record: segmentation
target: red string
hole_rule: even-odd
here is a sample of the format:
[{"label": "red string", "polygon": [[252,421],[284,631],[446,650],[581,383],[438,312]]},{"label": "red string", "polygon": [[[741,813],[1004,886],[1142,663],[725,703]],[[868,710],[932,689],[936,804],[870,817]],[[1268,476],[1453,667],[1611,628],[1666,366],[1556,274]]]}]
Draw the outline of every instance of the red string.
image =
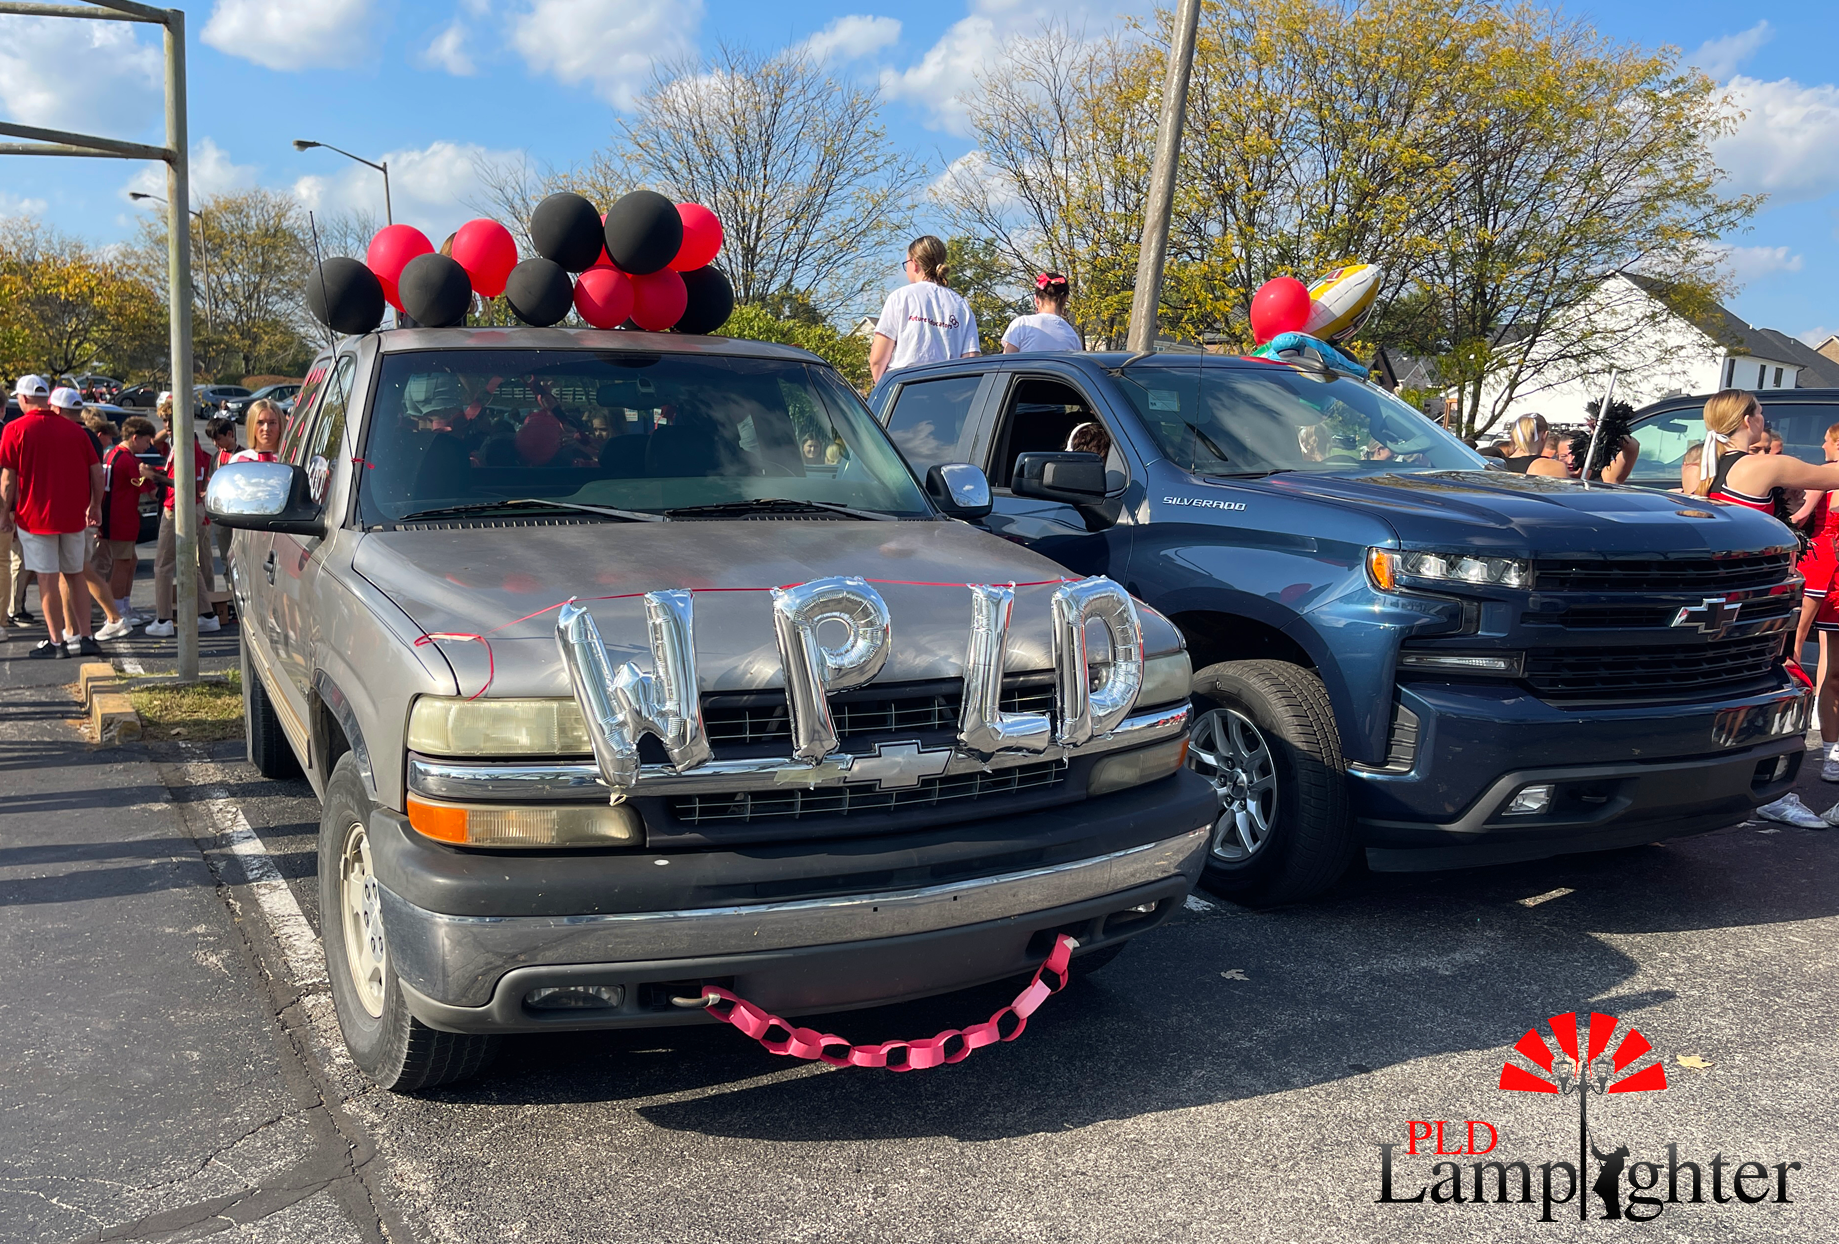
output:
[{"label": "red string", "polygon": [[[1047,997],[1064,989],[1070,980],[1069,961],[1077,940],[1061,933],[1052,952],[1035,971],[1028,986],[1011,1003],[994,1013],[988,1021],[962,1029],[947,1029],[930,1038],[911,1041],[898,1040],[857,1046],[836,1035],[794,1025],[717,986],[705,986],[702,996],[710,1014],[758,1041],[768,1052],[841,1066],[885,1068],[899,1073],[963,1061],[973,1050],[1001,1041],[1014,1041],[1026,1029],[1027,1021]],[[1005,1033],[1002,1026],[1007,1018],[1016,1021],[1013,1030]],[[1050,973],[1058,982],[1050,985],[1041,978]],[[785,1035],[772,1036],[774,1028]]]}]

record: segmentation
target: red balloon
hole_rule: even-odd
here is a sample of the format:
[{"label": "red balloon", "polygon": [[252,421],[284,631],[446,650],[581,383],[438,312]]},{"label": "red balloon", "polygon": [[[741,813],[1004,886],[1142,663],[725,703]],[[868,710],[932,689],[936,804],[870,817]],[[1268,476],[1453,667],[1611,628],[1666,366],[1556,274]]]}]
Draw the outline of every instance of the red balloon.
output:
[{"label": "red balloon", "polygon": [[420,230],[406,224],[387,226],[376,234],[367,250],[366,264],[377,277],[383,288],[386,301],[399,311],[403,310],[398,291],[397,283],[404,267],[414,258],[435,251],[433,245]]},{"label": "red balloon", "polygon": [[519,261],[514,237],[501,223],[488,219],[475,219],[461,226],[453,237],[451,255],[467,272],[475,292],[487,299],[503,293],[509,274]]},{"label": "red balloon", "polygon": [[684,203],[676,206],[683,225],[683,240],[677,255],[668,264],[669,269],[680,272],[691,271],[708,265],[717,256],[723,241],[723,230],[720,221],[710,209],[698,204]]},{"label": "red balloon", "polygon": [[594,327],[605,329],[618,327],[633,315],[634,299],[633,279],[610,265],[603,267],[597,264],[580,274],[575,283],[574,304],[582,319]]},{"label": "red balloon", "polygon": [[1279,277],[1268,281],[1257,290],[1250,306],[1250,320],[1256,343],[1262,344],[1283,333],[1302,330],[1308,322],[1311,300],[1306,284],[1293,277]]},{"label": "red balloon", "polygon": [[627,277],[634,291],[630,317],[640,328],[649,331],[665,331],[674,326],[687,309],[688,295],[682,276],[674,270],[668,268],[654,273]]}]

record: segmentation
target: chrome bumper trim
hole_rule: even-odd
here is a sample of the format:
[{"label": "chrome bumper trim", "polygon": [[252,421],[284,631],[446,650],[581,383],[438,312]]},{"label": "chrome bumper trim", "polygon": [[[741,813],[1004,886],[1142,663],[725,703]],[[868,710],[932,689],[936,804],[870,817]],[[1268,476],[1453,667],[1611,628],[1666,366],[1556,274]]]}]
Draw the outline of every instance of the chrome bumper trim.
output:
[{"label": "chrome bumper trim", "polygon": [[830,945],[938,931],[1052,909],[1182,875],[1192,884],[1201,872],[1209,827],[1200,827],[1165,840],[1065,864],[928,887],[813,900],[685,910],[542,917],[454,916],[428,911],[379,886],[391,962],[405,981],[430,998],[449,1005],[482,1006],[489,1002],[499,977],[512,968],[546,964],[600,964],[714,956]]},{"label": "chrome bumper trim", "polygon": [[[408,790],[432,798],[462,801],[547,802],[605,800],[609,794],[593,761],[503,764],[435,759],[411,753],[408,759]],[[850,754],[836,753],[815,767],[786,757],[710,761],[682,774],[663,764],[644,765],[633,793],[638,796],[752,790],[780,785],[829,786],[849,783]],[[1191,707],[1182,703],[1128,717],[1112,733],[1073,750],[1054,744],[1041,753],[1001,752],[986,765],[956,751],[942,769],[945,775],[1000,769],[1132,748],[1178,736],[1187,727]]]}]

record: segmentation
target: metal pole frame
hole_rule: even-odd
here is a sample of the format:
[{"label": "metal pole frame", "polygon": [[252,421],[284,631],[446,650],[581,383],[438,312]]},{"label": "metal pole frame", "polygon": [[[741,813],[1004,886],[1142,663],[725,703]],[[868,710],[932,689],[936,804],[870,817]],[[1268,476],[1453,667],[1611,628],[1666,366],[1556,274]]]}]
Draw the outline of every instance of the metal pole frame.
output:
[{"label": "metal pole frame", "polygon": [[[192,409],[192,299],[184,12],[157,8],[127,0],[89,0],[90,5],[33,3],[3,0],[0,15],[42,16],[157,24],[163,28],[166,69],[165,82],[166,147],[161,148],[114,139],[0,122],[0,135],[36,141],[0,144],[0,155],[35,155],[157,160],[165,163],[168,171],[170,352],[174,415],[172,426],[175,479],[184,474],[188,502],[193,489],[190,478],[196,441]],[[179,504],[175,496],[177,674],[180,681],[196,681],[199,671],[197,576],[189,571],[198,564],[199,527],[196,504]]]}]

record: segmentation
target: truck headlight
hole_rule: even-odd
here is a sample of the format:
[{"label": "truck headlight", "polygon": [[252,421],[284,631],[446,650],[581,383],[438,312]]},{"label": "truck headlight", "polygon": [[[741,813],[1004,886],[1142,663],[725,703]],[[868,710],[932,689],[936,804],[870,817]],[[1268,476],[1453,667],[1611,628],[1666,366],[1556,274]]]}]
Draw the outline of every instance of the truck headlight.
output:
[{"label": "truck headlight", "polygon": [[1528,562],[1516,559],[1473,555],[1468,553],[1368,548],[1366,561],[1369,577],[1376,587],[1390,592],[1413,583],[1443,587],[1463,585],[1523,588],[1531,586],[1531,570]]},{"label": "truck headlight", "polygon": [[1149,659],[1144,662],[1141,687],[1137,699],[1138,704],[1145,707],[1165,705],[1187,700],[1191,694],[1192,674],[1191,660],[1185,651]]},{"label": "truck headlight", "polygon": [[636,846],[644,841],[643,821],[636,810],[627,805],[584,804],[540,807],[453,804],[410,795],[406,801],[410,827],[427,837],[457,845],[506,848],[550,848]]},{"label": "truck headlight", "polygon": [[406,742],[411,750],[436,756],[592,755],[592,747],[578,703],[573,699],[478,699],[424,696],[416,700],[411,711]]}]

